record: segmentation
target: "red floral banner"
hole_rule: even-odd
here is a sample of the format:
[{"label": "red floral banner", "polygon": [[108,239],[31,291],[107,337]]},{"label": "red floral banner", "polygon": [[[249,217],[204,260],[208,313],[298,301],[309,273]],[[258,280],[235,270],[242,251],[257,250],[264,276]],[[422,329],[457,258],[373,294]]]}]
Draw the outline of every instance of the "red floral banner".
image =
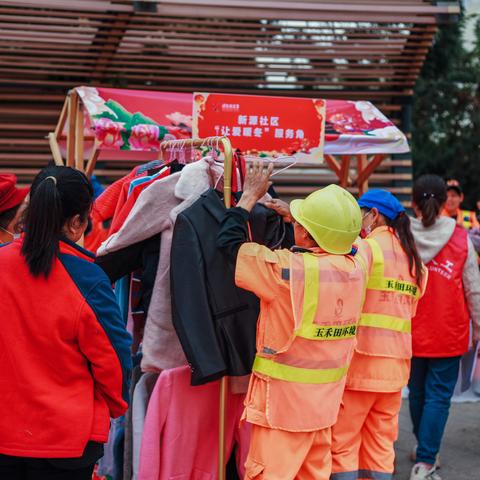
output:
[{"label": "red floral banner", "polygon": [[[306,156],[313,158],[320,152],[327,154],[351,154],[404,153],[409,151],[408,143],[403,133],[369,101],[326,100],[326,111],[321,114],[322,104],[309,99],[274,97],[245,96],[255,100],[252,105],[247,103],[248,111],[237,112],[231,111],[231,123],[210,121],[203,124],[208,130],[199,132],[203,137],[207,131],[210,135],[228,134],[234,147],[263,151],[268,150],[277,152],[310,151]],[[147,160],[157,158],[160,141],[171,138],[192,138],[192,106],[205,105],[206,98],[198,98],[195,103],[192,94],[88,87],[76,87],[85,111],[85,134],[91,138],[93,132],[101,151],[99,159],[136,159]],[[93,141],[86,144],[84,152],[88,159],[93,145]],[[295,102],[285,110],[278,110],[278,104],[287,105],[290,101]],[[326,119],[320,127],[318,114]],[[306,114],[312,119],[312,124],[305,122]],[[65,141],[61,140],[62,151],[66,148]],[[226,103],[235,106],[240,103],[232,101]],[[199,111],[202,116],[211,113]]]}]

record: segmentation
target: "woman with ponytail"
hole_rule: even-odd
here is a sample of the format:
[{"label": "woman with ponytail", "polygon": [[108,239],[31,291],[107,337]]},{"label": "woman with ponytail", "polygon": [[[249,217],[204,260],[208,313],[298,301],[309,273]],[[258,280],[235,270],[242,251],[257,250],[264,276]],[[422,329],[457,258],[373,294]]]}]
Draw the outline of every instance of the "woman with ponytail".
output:
[{"label": "woman with ponytail", "polygon": [[418,302],[425,289],[427,274],[419,255],[410,228],[410,221],[403,206],[391,193],[384,190],[371,189],[357,201],[363,212],[363,235],[366,239],[358,244],[370,260],[367,269],[369,277],[363,310],[357,330],[357,346],[347,375],[346,386],[338,420],[332,431],[332,480],[367,478],[391,479],[394,469],[394,443],[397,437],[399,412],[401,405],[401,392],[408,382],[412,353],[411,324]]},{"label": "woman with ponytail", "polygon": [[41,171],[34,180],[24,221],[24,237],[0,247],[0,290],[2,297],[0,304],[0,354],[2,369],[0,386],[0,478],[15,480],[22,479],[90,480],[95,462],[102,456],[102,444],[107,441],[110,418],[121,416],[127,408],[128,380],[130,368],[130,338],[124,327],[108,278],[94,262],[94,256],[76,244],[85,232],[93,198],[91,183],[83,173],[69,167],[51,166]]},{"label": "woman with ponytail", "polygon": [[476,343],[480,337],[480,277],[475,250],[464,229],[452,218],[441,216],[447,197],[447,186],[441,178],[435,175],[424,175],[415,182],[413,189],[413,206],[417,218],[412,220],[412,231],[419,253],[429,272],[429,279],[425,294],[419,303],[417,313],[412,322],[413,356],[409,388],[409,404],[414,433],[418,443],[412,455],[415,462],[411,476],[411,480],[439,480],[437,457],[449,412],[450,403],[458,377],[460,358],[469,349],[470,321],[473,326],[473,339]]}]

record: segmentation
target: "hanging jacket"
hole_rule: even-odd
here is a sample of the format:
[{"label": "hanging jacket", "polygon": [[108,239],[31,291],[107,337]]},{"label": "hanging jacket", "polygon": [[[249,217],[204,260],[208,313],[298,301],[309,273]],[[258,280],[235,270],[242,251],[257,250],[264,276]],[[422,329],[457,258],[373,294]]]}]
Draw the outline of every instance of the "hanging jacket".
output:
[{"label": "hanging jacket", "polygon": [[290,431],[314,431],[332,426],[336,421],[345,384],[348,367],[354,350],[356,329],[365,292],[367,274],[365,261],[359,256],[326,254],[317,248],[305,253],[293,253],[288,250],[272,251],[253,242],[241,245],[238,255],[236,269],[236,284],[255,293],[260,298],[261,306],[257,334],[257,353],[246,401],[246,418],[250,423]]},{"label": "hanging jacket", "polygon": [[[216,191],[210,188],[191,206],[178,215],[173,235],[171,258],[171,281],[173,320],[174,326],[192,370],[192,386],[217,379],[225,375],[238,376],[250,374],[255,352],[255,334],[259,308],[258,299],[252,294],[234,285],[235,259],[217,248],[217,235],[227,210]],[[252,211],[249,218],[253,239],[274,248],[281,246],[286,237],[284,221],[273,211],[258,203]]]},{"label": "hanging jacket", "polygon": [[124,276],[138,270],[141,272],[138,276],[141,281],[141,297],[140,304],[146,314],[149,308],[154,286],[159,260],[159,253],[161,241],[161,236],[158,234],[151,237],[102,256],[98,256],[95,261],[105,272],[108,276],[111,282],[114,283]]},{"label": "hanging jacket", "polygon": [[20,251],[23,241],[19,240],[0,248],[0,290],[2,294],[0,305],[2,324],[0,331],[0,354],[2,369],[0,379],[0,453],[15,456],[57,458],[80,457],[88,441],[107,442],[111,417],[120,417],[127,409],[128,383],[131,368],[130,347],[131,340],[123,326],[118,307],[108,279],[101,269],[92,263],[94,258],[89,252],[66,240],[60,242],[58,255],[48,278],[32,276]]},{"label": "hanging jacket", "polygon": [[173,229],[178,213],[193,204],[204,191],[208,190],[212,181],[212,161],[208,157],[199,161],[186,165],[182,171],[158,180],[143,190],[121,228],[104,242],[98,252],[98,256],[104,256],[141,242],[155,235],[160,234],[159,258],[145,328],[143,342],[143,356],[141,365],[143,371],[159,371],[187,364],[186,359],[172,324],[170,285],[170,257]]},{"label": "hanging jacket", "polygon": [[365,300],[357,333],[357,343],[347,378],[347,389],[354,390],[380,392],[398,392],[409,382],[410,360],[412,355],[411,320],[415,313],[418,301],[424,291],[427,280],[426,268],[421,286],[416,285],[416,278],[411,274],[407,257],[395,233],[389,227],[383,226],[375,229],[362,244],[370,260],[371,265]]}]

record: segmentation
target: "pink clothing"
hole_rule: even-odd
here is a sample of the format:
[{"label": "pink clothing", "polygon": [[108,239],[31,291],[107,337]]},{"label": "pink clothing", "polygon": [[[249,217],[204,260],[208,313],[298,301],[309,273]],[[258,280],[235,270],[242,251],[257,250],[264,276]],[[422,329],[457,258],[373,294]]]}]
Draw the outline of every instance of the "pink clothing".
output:
[{"label": "pink clothing", "polygon": [[[148,405],[142,441],[138,480],[212,480],[218,478],[218,430],[220,385],[219,381],[195,387],[190,386],[190,367],[180,367],[162,372],[157,381]],[[228,459],[236,442],[237,467],[241,479],[245,473],[244,466],[250,443],[250,425],[245,422],[239,423],[243,408],[244,395],[229,394],[227,399],[226,446],[226,454]]]}]

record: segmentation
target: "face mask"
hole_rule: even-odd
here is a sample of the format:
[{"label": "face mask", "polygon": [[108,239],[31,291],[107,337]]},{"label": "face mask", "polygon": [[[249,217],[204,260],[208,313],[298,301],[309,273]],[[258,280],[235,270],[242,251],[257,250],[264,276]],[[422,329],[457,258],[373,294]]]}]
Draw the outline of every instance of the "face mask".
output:
[{"label": "face mask", "polygon": [[[373,229],[373,224],[371,224],[366,227],[361,229],[360,236],[361,238],[365,238],[370,235]],[[365,214],[362,218],[362,222],[371,212],[371,210]]]},{"label": "face mask", "polygon": [[0,229],[11,236],[13,240],[16,240],[20,238],[21,236],[22,235],[18,233],[14,233],[10,231],[5,229],[2,227],[0,227]]}]

